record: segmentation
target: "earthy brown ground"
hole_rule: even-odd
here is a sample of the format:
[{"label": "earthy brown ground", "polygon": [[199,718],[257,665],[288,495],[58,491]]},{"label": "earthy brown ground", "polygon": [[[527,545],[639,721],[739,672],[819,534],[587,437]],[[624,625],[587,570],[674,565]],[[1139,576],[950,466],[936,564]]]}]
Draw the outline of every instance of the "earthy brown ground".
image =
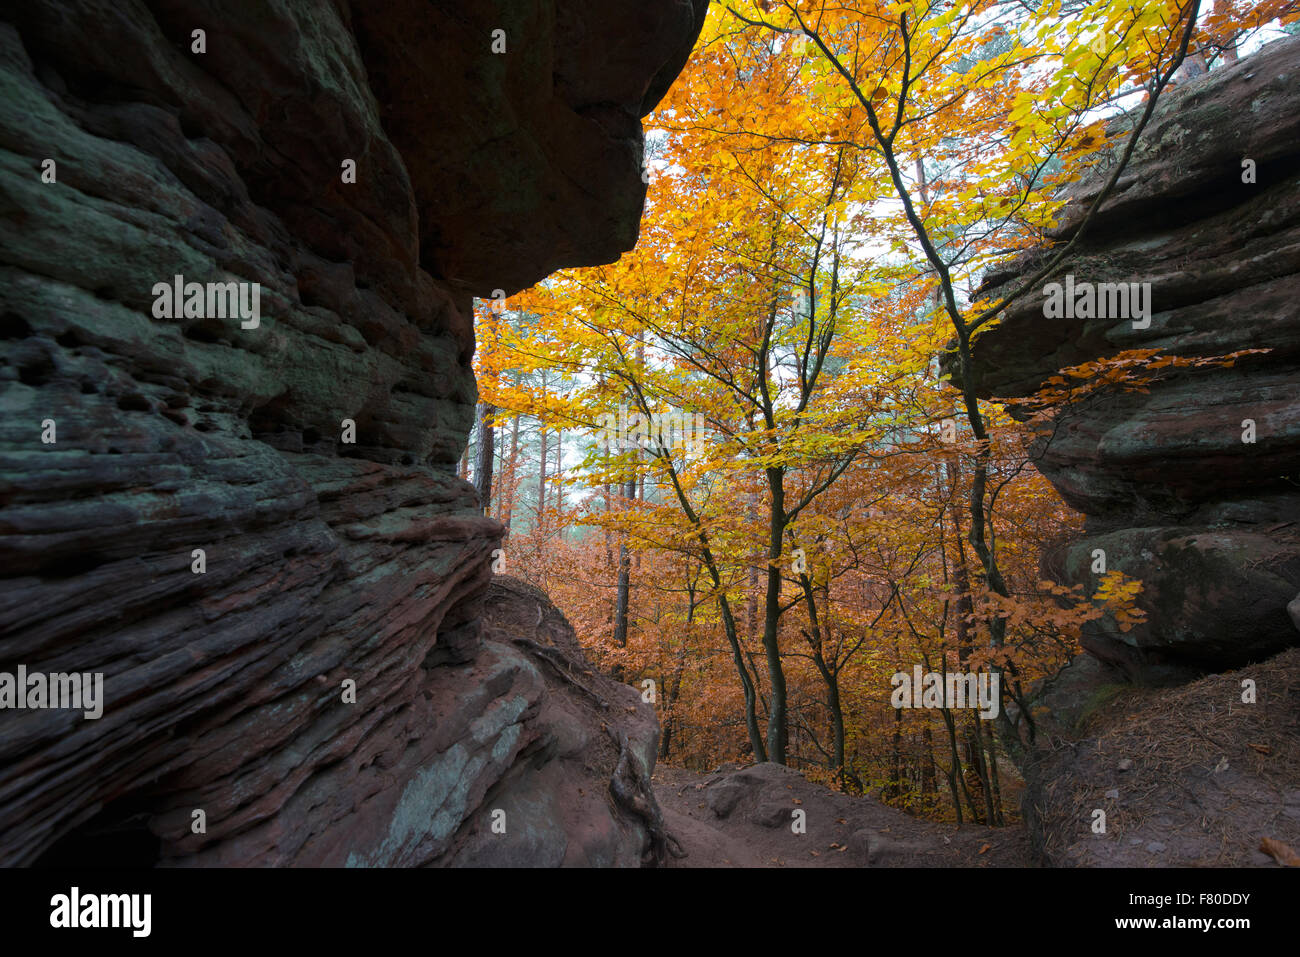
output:
[{"label": "earthy brown ground", "polygon": [[[1174,688],[1099,688],[1094,707],[1075,724],[1044,735],[1026,809],[1046,859],[1054,866],[1127,867],[1280,866],[1259,847],[1264,838],[1300,852],[1300,648],[1262,663]],[[668,866],[979,867],[1032,866],[1045,857],[1031,853],[1028,828],[945,825],[915,818],[871,798],[844,795],[810,782],[789,768],[766,764],[747,767],[727,766],[707,775],[660,765],[652,778],[666,826],[688,854]],[[1254,680],[1257,698],[1252,705],[1241,701],[1243,680]],[[1106,811],[1105,833],[1092,831],[1094,810]],[[806,834],[793,832],[795,809],[806,813]]]},{"label": "earthy brown ground", "polygon": [[[1053,741],[1035,778],[1028,813],[1037,819],[1046,857],[1056,866],[1127,867],[1279,866],[1259,848],[1265,837],[1300,851],[1300,649],[1292,649],[1267,661],[1170,689],[1127,688],[1109,696],[1073,733]],[[1090,825],[1098,808],[1105,812],[1106,832],[1096,834]],[[1256,702],[1242,703],[1243,680],[1255,682]]]},{"label": "earthy brown ground", "polygon": [[[990,828],[978,825],[944,825],[917,819],[868,797],[849,796],[812,783],[793,770],[771,763],[742,768],[726,767],[710,775],[660,765],[652,780],[668,832],[677,838],[688,856],[668,863],[674,867],[991,867],[1032,866],[1024,827]],[[806,833],[794,833],[794,810],[805,811]]]}]

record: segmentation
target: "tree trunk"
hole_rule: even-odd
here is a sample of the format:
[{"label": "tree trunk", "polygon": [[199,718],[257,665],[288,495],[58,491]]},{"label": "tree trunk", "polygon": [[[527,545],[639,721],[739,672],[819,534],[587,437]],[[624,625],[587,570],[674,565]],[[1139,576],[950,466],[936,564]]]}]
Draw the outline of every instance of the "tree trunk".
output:
[{"label": "tree trunk", "polygon": [[788,725],[786,684],[779,645],[779,630],[781,587],[781,574],[780,561],[786,522],[784,506],[784,471],[779,468],[768,468],[767,472],[772,498],[770,515],[767,584],[765,597],[763,643],[769,677],[769,708],[767,738],[768,760],[782,765],[787,764]]},{"label": "tree trunk", "polygon": [[[504,523],[508,533],[510,529],[513,517],[514,507],[519,485],[517,468],[520,416],[516,412],[512,418],[511,443],[509,462],[508,500],[504,517]],[[504,478],[506,472],[504,466],[502,472]]]},{"label": "tree trunk", "polygon": [[493,467],[495,451],[495,436],[491,420],[496,411],[495,407],[488,403],[480,402],[477,409],[479,426],[475,472],[475,485],[479,497],[481,509],[484,515],[490,514],[493,477]]},{"label": "tree trunk", "polygon": [[692,636],[692,629],[696,599],[696,587],[698,579],[692,580],[687,576],[688,608],[683,638],[676,656],[674,673],[671,681],[665,691],[667,692],[662,723],[663,729],[659,753],[659,759],[667,759],[670,752],[670,743],[677,724],[676,710],[679,701],[687,654]]},{"label": "tree trunk", "polygon": [[[626,534],[619,545],[619,559],[616,592],[616,602],[613,641],[616,647],[625,648],[627,643],[631,561],[630,552],[626,543]],[[634,500],[637,490],[637,480],[632,476],[621,488],[625,502]],[[621,674],[616,674],[619,680],[623,680]]]},{"label": "tree trunk", "polygon": [[823,652],[823,633],[810,577],[800,573],[800,582],[809,616],[809,629],[807,636],[814,662],[827,688],[827,707],[831,718],[833,739],[832,743],[831,770],[836,772],[842,788],[846,782],[845,765],[845,727],[838,680],[838,668],[832,669],[825,659]]},{"label": "tree trunk", "polygon": [[921,771],[920,789],[923,802],[928,806],[933,804],[933,800],[937,793],[937,782],[936,767],[934,757],[934,743],[931,727],[928,721],[923,729],[923,742],[925,749],[924,761]]},{"label": "tree trunk", "polygon": [[494,469],[494,481],[496,485],[495,494],[498,504],[495,510],[499,521],[500,520],[504,503],[503,492],[503,483],[505,478],[506,456],[504,434],[495,437],[494,443],[496,448],[496,453]]},{"label": "tree trunk", "polygon": [[556,448],[556,468],[552,474],[554,478],[554,489],[555,507],[557,511],[563,508],[563,433],[562,429],[557,431]]}]

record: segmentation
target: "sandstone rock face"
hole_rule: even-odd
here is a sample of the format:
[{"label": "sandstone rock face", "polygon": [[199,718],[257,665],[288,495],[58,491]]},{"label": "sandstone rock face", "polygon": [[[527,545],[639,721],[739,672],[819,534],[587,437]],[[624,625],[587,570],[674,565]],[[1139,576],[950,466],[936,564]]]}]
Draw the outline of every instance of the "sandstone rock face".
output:
[{"label": "sandstone rock face", "polygon": [[[637,863],[656,838],[653,806],[631,806],[654,753],[654,724],[619,689],[590,689],[609,711],[610,738],[547,663],[554,653],[519,648],[512,633],[480,634],[489,556],[502,534],[454,472],[473,414],[471,297],[514,292],[560,266],[610,262],[634,242],[643,198],[640,121],[683,65],[702,22],[705,0],[576,0],[456,2],[32,0],[0,20],[0,671],[103,673],[103,717],[43,708],[0,711],[0,864],[83,860],[97,848],[120,864],[409,865],[457,863]],[[154,285],[184,282],[259,284],[260,317],[158,311]],[[517,591],[495,602],[531,619],[531,642],[564,631],[543,599]],[[597,809],[579,822],[572,792],[580,783]],[[493,835],[486,813],[506,810],[506,835]]]},{"label": "sandstone rock face", "polygon": [[[1062,412],[1034,448],[1037,465],[1072,506],[1087,514],[1089,537],[1048,561],[1056,575],[1093,587],[1094,551],[1104,550],[1107,567],[1143,580],[1147,623],[1125,634],[1106,621],[1089,626],[1084,646],[1134,677],[1160,682],[1245,664],[1299,642],[1300,544],[1300,140],[1300,40],[1287,38],[1232,66],[1175,87],[1157,109],[1117,190],[1050,281],[1151,283],[1150,328],[1139,328],[1130,318],[1045,318],[1043,290],[1036,289],[1012,307],[1002,324],[977,339],[972,353],[980,395],[1015,399],[1032,394],[1053,371],[1132,349],[1157,349],[1171,355],[1208,358],[1244,349],[1268,349],[1226,368],[1200,369],[1162,377],[1145,391],[1111,391]],[[1051,251],[1047,248],[985,282],[993,296],[1016,288]],[[1070,239],[1100,183],[1096,178],[1076,185],[1076,201],[1062,220],[1058,240]],[[1244,182],[1243,160],[1254,161],[1254,182]]]}]

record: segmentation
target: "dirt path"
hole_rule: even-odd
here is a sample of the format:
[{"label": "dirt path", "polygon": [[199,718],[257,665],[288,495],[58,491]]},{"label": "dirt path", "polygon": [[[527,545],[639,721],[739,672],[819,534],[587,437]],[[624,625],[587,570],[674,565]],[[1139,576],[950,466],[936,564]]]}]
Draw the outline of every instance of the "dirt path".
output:
[{"label": "dirt path", "polygon": [[[652,781],[668,830],[680,842],[688,856],[669,862],[672,867],[1000,867],[1032,865],[1023,827],[994,828],[937,824],[916,819],[869,798],[847,796],[809,782],[793,770],[770,763],[705,775],[670,767],[657,767]],[[804,824],[804,833],[795,833],[798,823]],[[804,811],[801,822],[795,811]]]}]

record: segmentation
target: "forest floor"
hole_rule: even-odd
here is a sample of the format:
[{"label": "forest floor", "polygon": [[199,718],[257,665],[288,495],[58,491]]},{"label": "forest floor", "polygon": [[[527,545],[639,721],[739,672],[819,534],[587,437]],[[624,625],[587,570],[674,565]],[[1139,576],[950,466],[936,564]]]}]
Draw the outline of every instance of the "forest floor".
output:
[{"label": "forest floor", "polygon": [[[670,867],[1000,867],[1033,866],[1026,831],[1020,824],[995,829],[976,824],[947,825],[915,818],[869,797],[850,796],[810,782],[796,771],[772,763],[741,768],[729,765],[710,775],[658,765],[652,779],[668,832],[677,839],[687,856],[669,861]],[[804,811],[802,822],[794,812]],[[804,833],[795,833],[800,822]]]},{"label": "forest floor", "polygon": [[[1276,867],[1281,859],[1300,861],[1295,849],[1300,847],[1300,648],[1293,648],[1266,661],[1171,688],[1124,687],[1091,712],[1070,734],[1042,753],[1033,803],[1038,809],[1044,855],[1053,866],[1112,867]],[[1094,834],[1088,824],[1104,811],[1105,834]],[[1276,849],[1265,853],[1264,841]]]},{"label": "forest floor", "polygon": [[[688,855],[668,862],[672,867],[1000,867],[1041,865],[1087,867],[1275,867],[1300,856],[1300,647],[1263,662],[1172,688],[1140,688],[1117,685],[1099,671],[1081,671],[1059,696],[1074,709],[1068,724],[1045,723],[1027,804],[1033,809],[1043,858],[1031,854],[1028,829],[1023,822],[1002,828],[938,823],[914,817],[874,799],[838,793],[778,764],[726,765],[709,775],[658,765],[652,779],[667,829]],[[1093,828],[1103,810],[1104,830]]]}]

